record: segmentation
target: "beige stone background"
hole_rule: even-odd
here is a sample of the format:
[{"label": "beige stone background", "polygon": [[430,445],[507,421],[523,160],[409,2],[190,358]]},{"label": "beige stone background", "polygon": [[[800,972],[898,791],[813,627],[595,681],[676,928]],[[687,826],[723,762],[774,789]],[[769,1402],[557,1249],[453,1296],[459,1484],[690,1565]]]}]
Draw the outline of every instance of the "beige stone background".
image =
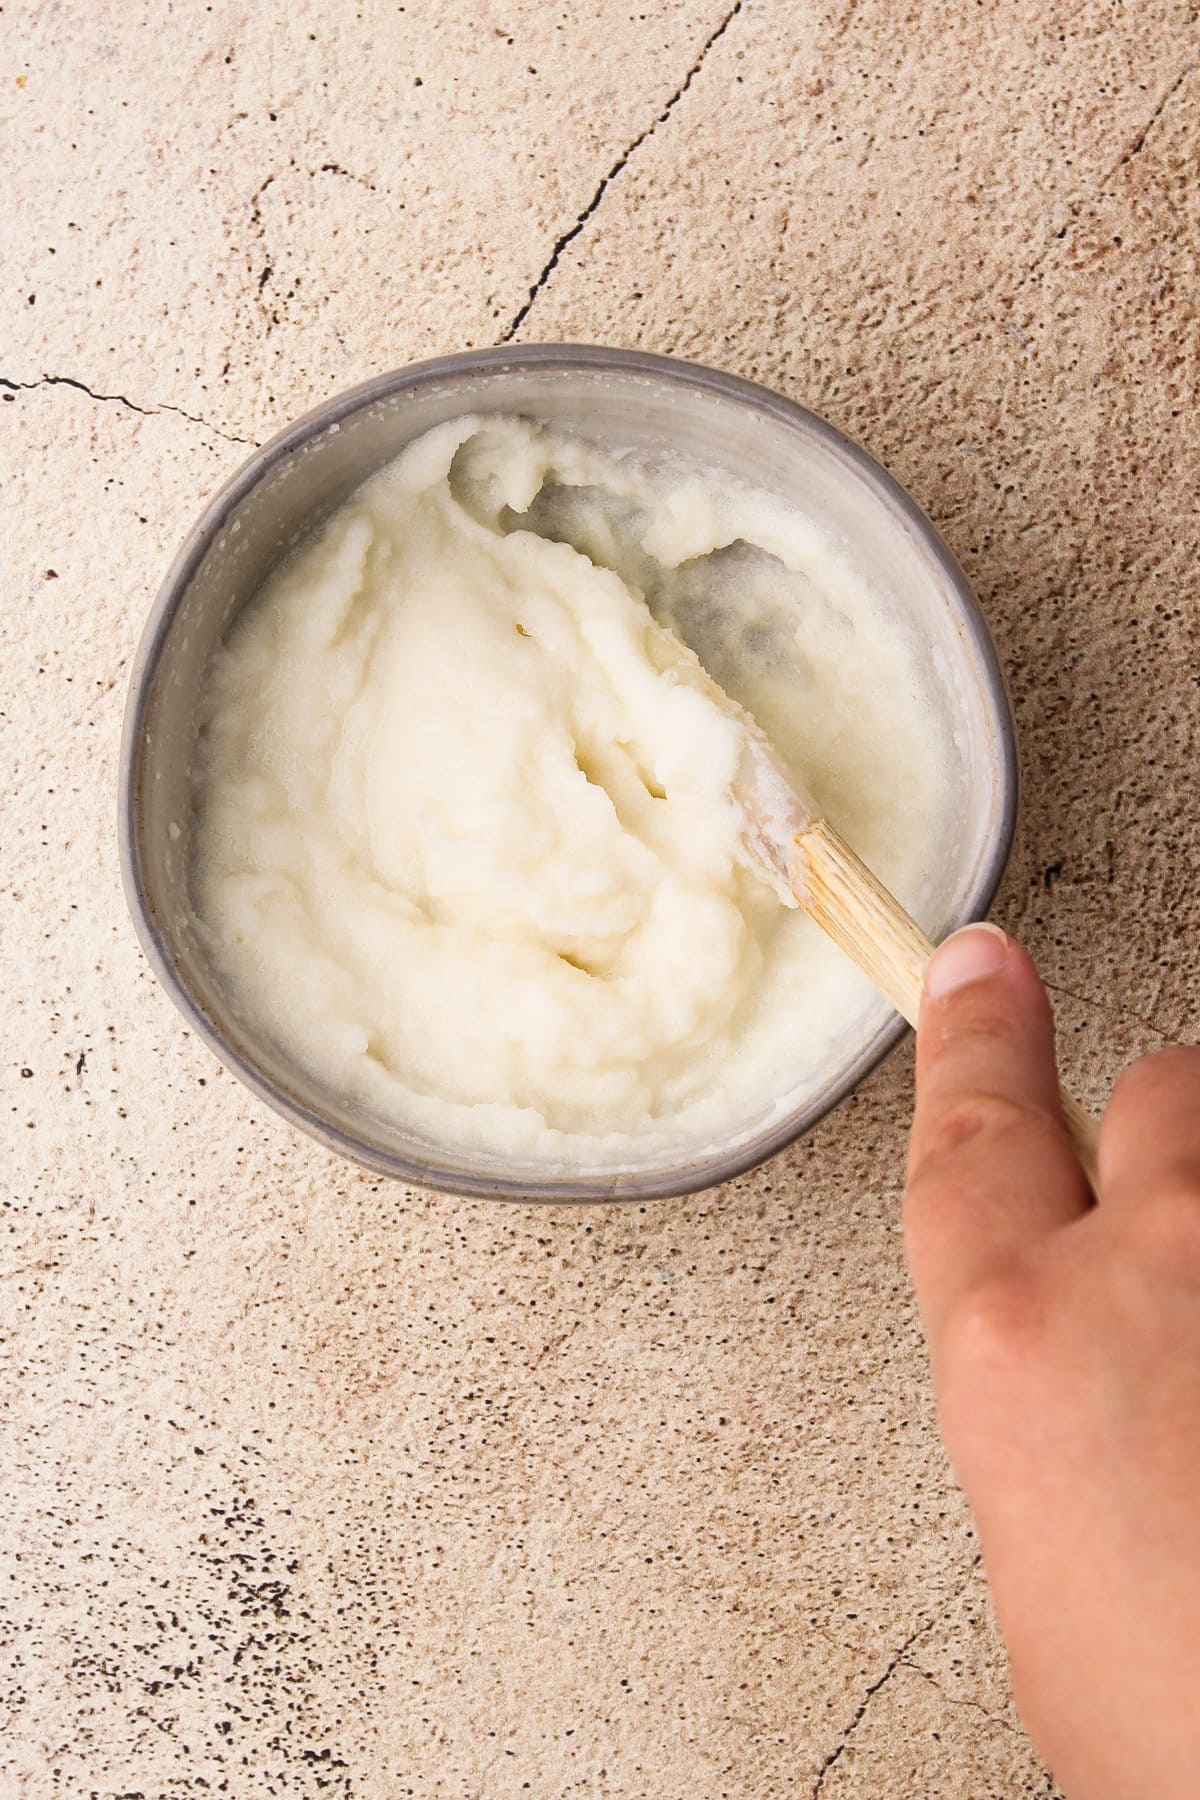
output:
[{"label": "beige stone background", "polygon": [[1194,3],[957,4],[955,0],[685,0],[258,5],[17,2],[0,13],[1,250],[3,1099],[6,1112],[0,1419],[0,1793],[25,1797],[651,1797],[662,1800],[1044,1796],[1055,1788],[1017,1726],[967,1517],[940,1452],[897,1223],[912,1063],[907,1049],[789,1155],[718,1192],[649,1208],[534,1211],[411,1193],[355,1173],[267,1116],[188,1034],[140,960],[118,888],[113,789],[126,674],[153,591],[199,505],[256,441],[348,383],[417,357],[512,338],[602,340],[682,353],[758,378],[819,409],[884,459],[932,515],[975,582],[1011,678],[1027,777],[1022,830],[997,914],[1031,946],[1056,990],[1068,1078],[1094,1103],[1128,1055],[1200,1027],[1197,839],[1200,35]]}]

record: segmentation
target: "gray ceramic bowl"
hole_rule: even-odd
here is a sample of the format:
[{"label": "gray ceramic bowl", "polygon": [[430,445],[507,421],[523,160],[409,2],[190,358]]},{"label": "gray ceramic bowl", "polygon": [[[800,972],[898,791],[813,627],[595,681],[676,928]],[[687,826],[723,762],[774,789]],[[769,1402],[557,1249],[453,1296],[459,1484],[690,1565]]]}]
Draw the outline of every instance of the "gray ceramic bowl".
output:
[{"label": "gray ceramic bowl", "polygon": [[921,646],[955,746],[953,825],[941,847],[940,915],[926,922],[943,931],[986,913],[1004,869],[1015,821],[1017,782],[1011,718],[994,649],[962,573],[916,505],[870,457],[813,414],[760,386],[665,357],[593,347],[542,345],[471,353],[416,365],[369,382],[319,407],[254,454],[207,507],[181,549],[158,595],[137,655],[127,707],[121,765],[120,834],[124,881],[134,922],[152,967],[190,1024],[223,1062],[269,1105],[333,1149],[376,1171],[431,1188],[506,1198],[637,1200],[691,1191],[723,1181],[777,1152],[834,1107],[899,1039],[905,1027],[892,1015],[866,1027],[815,1094],[783,1117],[772,1108],[734,1144],[683,1160],[624,1170],[550,1172],[436,1146],[370,1116],[307,1075],[237,1011],[207,955],[189,902],[189,772],[196,739],[196,700],[210,653],[273,566],[371,474],[438,422],[469,412],[520,413],[653,459],[667,453],[794,501],[851,545],[859,565]]}]

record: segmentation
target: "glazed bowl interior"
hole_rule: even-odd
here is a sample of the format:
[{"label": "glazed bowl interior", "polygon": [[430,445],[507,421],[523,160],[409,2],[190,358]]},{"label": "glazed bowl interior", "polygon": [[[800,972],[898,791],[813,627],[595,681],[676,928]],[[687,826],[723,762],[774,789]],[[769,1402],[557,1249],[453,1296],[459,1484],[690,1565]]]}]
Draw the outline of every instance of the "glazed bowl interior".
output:
[{"label": "glazed bowl interior", "polygon": [[918,650],[951,750],[947,829],[929,849],[922,924],[936,935],[986,911],[1003,870],[1012,834],[1016,793],[1011,721],[994,652],[961,573],[915,506],[871,459],[812,414],[750,383],[670,359],[571,346],[538,346],[447,358],[380,378],[325,405],[256,453],[210,505],[181,551],[160,593],[139,653],[129,700],[122,771],[121,852],[130,905],[147,953],[175,1001],[217,1054],[267,1102],[332,1147],[370,1167],[430,1187],[516,1198],[645,1198],[710,1186],[771,1155],[828,1111],[894,1043],[904,1028],[883,1003],[853,1018],[820,1086],[786,1102],[772,1094],[729,1142],[635,1166],[584,1169],[523,1164],[435,1144],[366,1112],[309,1076],[242,1014],[207,951],[188,896],[192,824],[191,776],[198,731],[197,701],[209,657],[271,570],[362,483],[413,439],[443,421],[469,413],[519,413],[653,463],[675,462],[761,489],[818,519],[845,550]]}]

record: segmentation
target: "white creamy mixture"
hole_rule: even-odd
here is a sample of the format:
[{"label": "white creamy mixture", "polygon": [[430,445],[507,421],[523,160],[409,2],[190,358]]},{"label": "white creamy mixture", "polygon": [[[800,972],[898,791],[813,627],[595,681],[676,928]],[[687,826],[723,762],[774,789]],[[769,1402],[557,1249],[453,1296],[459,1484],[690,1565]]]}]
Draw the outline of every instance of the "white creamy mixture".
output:
[{"label": "white creamy mixture", "polygon": [[730,792],[737,733],[709,700],[656,665],[646,603],[756,717],[835,822],[904,900],[921,905],[923,856],[945,800],[944,746],[909,643],[881,614],[848,558],[810,521],[763,496],[649,473],[520,420],[470,418],[431,431],[359,491],[267,584],[216,655],[204,704],[193,888],[198,916],[240,1001],[296,1060],[374,1114],[435,1142],[530,1161],[601,1169],[703,1148],[753,1127],[813,1086],[877,1008],[864,981],[799,913],[787,912],[746,866]]}]

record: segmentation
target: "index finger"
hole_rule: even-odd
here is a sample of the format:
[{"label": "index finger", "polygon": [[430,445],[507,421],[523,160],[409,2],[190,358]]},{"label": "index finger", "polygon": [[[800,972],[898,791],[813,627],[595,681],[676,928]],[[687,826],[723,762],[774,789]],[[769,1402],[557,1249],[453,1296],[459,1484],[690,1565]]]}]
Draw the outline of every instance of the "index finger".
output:
[{"label": "index finger", "polygon": [[1063,1126],[1055,1061],[1053,1020],[1046,994],[1032,963],[1016,943],[992,925],[976,925],[954,935],[935,953],[927,972],[917,1038],[917,1098],[911,1141],[905,1212],[906,1243],[920,1306],[932,1337],[956,1299],[992,1274],[999,1274],[1046,1237],[1090,1209],[1088,1185]]}]

